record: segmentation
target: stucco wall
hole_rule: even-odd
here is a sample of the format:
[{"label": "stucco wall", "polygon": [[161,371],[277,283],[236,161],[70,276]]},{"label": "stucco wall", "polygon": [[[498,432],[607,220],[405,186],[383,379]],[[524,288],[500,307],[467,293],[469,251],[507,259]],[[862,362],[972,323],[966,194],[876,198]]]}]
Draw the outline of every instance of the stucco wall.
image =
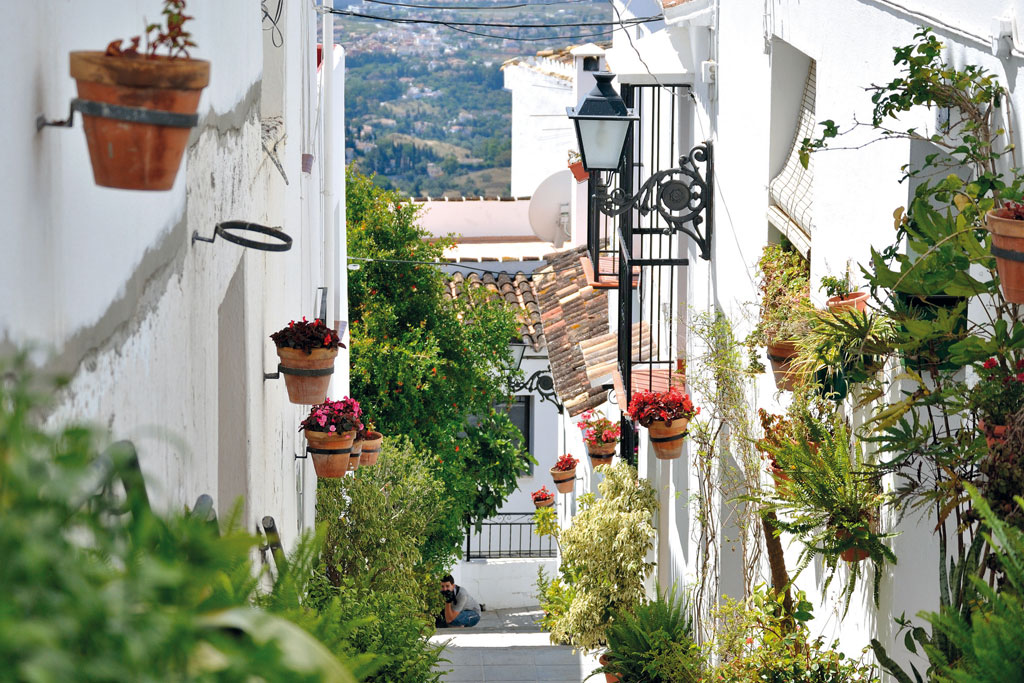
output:
[{"label": "stucco wall", "polygon": [[[319,220],[320,169],[305,177],[306,196],[300,193],[299,155],[306,150],[321,155],[310,132],[315,111],[315,17],[308,7],[287,2],[280,26],[283,46],[273,46],[264,28],[259,4],[238,0],[193,3],[195,57],[211,60],[211,81],[199,104],[200,125],[194,130],[174,188],[167,192],[131,192],[94,186],[80,121],[71,129],[49,128],[35,134],[34,117],[64,118],[75,86],[68,74],[67,51],[74,49],[103,49],[110,39],[138,34],[146,18],[157,18],[160,7],[156,0],[110,0],[98,12],[94,3],[23,3],[11,8],[10,26],[21,26],[21,34],[0,44],[6,63],[25,67],[7,71],[16,97],[0,111],[0,125],[12,133],[7,156],[12,172],[0,192],[8,217],[0,229],[8,248],[0,250],[0,339],[7,350],[16,345],[37,344],[42,366],[71,376],[50,421],[87,420],[136,442],[154,505],[166,510],[192,504],[200,493],[246,492],[244,526],[252,531],[262,515],[274,515],[287,545],[312,521],[313,468],[293,459],[302,444],[295,427],[305,409],[288,403],[282,380],[264,382],[262,373],[276,369],[276,355],[267,336],[292,318],[314,315],[313,288],[323,282]],[[296,242],[290,252],[265,254],[222,241],[192,244],[191,234],[212,235],[215,224],[232,218],[282,227]],[[282,116],[278,156],[289,179],[287,185],[263,148],[262,109],[270,101]],[[280,76],[269,85],[260,79],[265,66]],[[233,501],[215,500],[222,514]],[[225,450],[232,438],[242,444]]]}]

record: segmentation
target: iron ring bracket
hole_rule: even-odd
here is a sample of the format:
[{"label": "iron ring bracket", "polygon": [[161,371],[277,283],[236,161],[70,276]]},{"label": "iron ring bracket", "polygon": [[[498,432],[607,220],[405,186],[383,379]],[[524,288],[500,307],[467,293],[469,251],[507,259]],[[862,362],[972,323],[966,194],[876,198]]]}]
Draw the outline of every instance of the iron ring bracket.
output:
[{"label": "iron ring bracket", "polygon": [[305,450],[307,453],[327,455],[342,454],[351,453],[351,447],[347,448],[333,449],[324,449],[307,446]]},{"label": "iron ring bracket", "polygon": [[[263,251],[276,252],[282,252],[290,250],[293,238],[277,228],[273,228],[244,221],[226,221],[216,224],[213,236],[208,238],[200,236],[198,231],[194,231],[192,237],[193,244],[197,241],[213,243],[218,235],[225,240],[244,247]],[[253,232],[268,236],[278,240],[278,242],[267,242],[250,239],[234,233],[238,231],[243,231]]]},{"label": "iron ring bracket", "polygon": [[71,100],[68,117],[64,120],[47,120],[44,115],[39,115],[36,120],[37,132],[45,127],[65,127],[70,129],[73,125],[74,114],[77,110],[83,115],[135,123],[180,128],[192,128],[198,124],[199,116],[195,113],[190,114],[138,107],[134,107],[75,98]]}]

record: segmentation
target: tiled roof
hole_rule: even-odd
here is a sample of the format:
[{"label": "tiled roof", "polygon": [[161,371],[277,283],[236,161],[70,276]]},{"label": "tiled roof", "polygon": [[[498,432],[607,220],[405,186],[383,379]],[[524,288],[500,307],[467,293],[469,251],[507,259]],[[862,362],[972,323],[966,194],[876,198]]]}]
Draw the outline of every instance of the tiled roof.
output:
[{"label": "tiled roof", "polygon": [[465,275],[460,272],[455,272],[447,283],[446,295],[451,299],[467,296],[468,288],[485,288],[489,293],[489,299],[500,297],[519,309],[520,333],[524,342],[532,347],[534,351],[540,351],[546,346],[546,340],[541,319],[541,311],[536,294],[528,276],[521,272],[511,275],[504,273],[494,274],[486,273],[481,276],[475,272]]},{"label": "tiled roof", "polygon": [[590,287],[580,262],[580,256],[585,253],[585,246],[544,256],[547,266],[534,271],[532,281],[542,313],[541,317],[547,342],[547,348],[556,392],[572,417],[588,409],[598,407],[606,401],[607,389],[591,386],[580,342],[609,334],[608,301],[606,291]]}]

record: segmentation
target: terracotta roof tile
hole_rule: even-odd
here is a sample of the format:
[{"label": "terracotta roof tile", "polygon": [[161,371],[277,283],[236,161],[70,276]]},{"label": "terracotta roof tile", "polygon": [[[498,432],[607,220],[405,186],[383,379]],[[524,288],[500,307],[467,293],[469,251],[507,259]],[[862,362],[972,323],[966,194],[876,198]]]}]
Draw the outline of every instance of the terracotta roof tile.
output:
[{"label": "terracotta roof tile", "polygon": [[496,279],[492,273],[485,273],[482,277],[474,271],[466,275],[460,272],[456,272],[448,279],[445,294],[449,299],[468,298],[468,290],[483,288],[487,293],[487,300],[503,300],[519,309],[517,316],[520,326],[520,333],[524,342],[531,346],[535,352],[545,348],[547,343],[536,295],[529,277],[522,272],[516,273],[514,277],[501,272]]}]

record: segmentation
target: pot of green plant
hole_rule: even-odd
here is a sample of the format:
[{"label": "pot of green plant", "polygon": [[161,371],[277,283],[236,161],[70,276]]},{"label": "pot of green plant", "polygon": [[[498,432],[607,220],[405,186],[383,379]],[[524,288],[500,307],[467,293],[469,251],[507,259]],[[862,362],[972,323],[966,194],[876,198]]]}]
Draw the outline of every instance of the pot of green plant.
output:
[{"label": "pot of green plant", "polygon": [[360,420],[361,410],[358,402],[349,397],[338,401],[328,400],[311,408],[310,412],[300,425],[300,432],[304,430],[317,476],[323,478],[342,478],[348,470],[352,446],[357,433],[363,426]]},{"label": "pot of green plant", "polygon": [[343,347],[336,333],[319,319],[310,322],[304,317],[301,322],[291,321],[288,325],[269,336],[275,343],[280,360],[279,371],[284,378],[290,402],[305,405],[316,405],[325,401],[339,347]]},{"label": "pot of green plant", "polygon": [[550,472],[558,492],[563,493],[569,493],[573,491],[575,484],[575,472],[579,461],[569,454],[564,454],[559,458],[554,467],[550,468]]},{"label": "pot of green plant", "polygon": [[[619,683],[621,679],[617,674],[606,671],[604,673],[606,683]],[[599,663],[602,668],[606,668],[610,666],[609,656],[606,654],[602,654],[599,658]]]},{"label": "pot of green plant", "polygon": [[593,467],[611,464],[621,435],[621,425],[613,422],[604,416],[600,411],[592,410],[587,410],[580,416],[581,420],[576,423],[582,431],[583,440]]},{"label": "pot of green plant", "polygon": [[[804,258],[786,245],[765,245],[758,265],[760,301],[758,322],[747,338],[747,344],[753,357],[757,346],[765,346],[778,388],[782,390],[793,390],[801,377],[795,370],[794,363],[798,350],[795,341],[807,332],[814,310],[810,303],[809,266]],[[759,362],[751,368],[764,369]]]},{"label": "pot of green plant", "polygon": [[210,62],[189,58],[188,49],[196,46],[185,26],[191,18],[184,14],[186,0],[164,0],[165,27],[154,23],[146,28],[146,48],[140,51],[140,35],[132,38],[127,48],[121,48],[121,40],[112,41],[104,52],[70,52],[70,74],[77,82],[76,108],[80,110],[96,184],[107,187],[140,190],[168,190],[172,188],[193,126],[201,92],[209,84]]},{"label": "pot of green plant", "polygon": [[568,151],[568,167],[575,179],[579,183],[586,182],[590,177],[589,173],[585,170],[580,154],[572,150]]},{"label": "pot of green plant", "polygon": [[700,412],[699,408],[694,407],[689,395],[682,392],[677,387],[670,387],[667,392],[657,392],[641,391],[634,394],[629,404],[628,413],[631,419],[648,428],[652,448],[657,459],[668,460],[677,458],[682,454],[683,442],[689,421]]},{"label": "pot of green plant", "polygon": [[532,499],[536,508],[551,507],[554,503],[554,494],[548,491],[544,485],[542,488],[536,491],[531,494]]},{"label": "pot of green plant", "polygon": [[360,431],[363,440],[362,449],[360,457],[360,466],[376,465],[380,451],[383,435],[375,430],[372,421],[368,421],[365,429]]},{"label": "pot of green plant", "polygon": [[867,292],[851,291],[849,264],[843,277],[823,276],[821,282],[821,288],[829,298],[826,302],[826,307],[832,310],[854,309],[864,313],[866,309],[867,300],[869,296]]},{"label": "pot of green plant", "polygon": [[978,379],[969,394],[969,405],[979,418],[978,428],[984,435],[990,454],[997,444],[1005,443],[1007,425],[1011,417],[1024,406],[1024,358],[1015,360],[1003,357],[991,357],[979,365],[974,366]]},{"label": "pot of green plant", "polygon": [[[890,534],[879,533],[877,527],[879,510],[889,499],[880,486],[881,471],[866,457],[859,441],[851,436],[845,421],[833,408],[822,414],[823,407],[797,406],[791,413],[799,430],[796,438],[778,438],[758,445],[775,458],[793,481],[785,492],[765,492],[762,496],[762,507],[777,514],[775,522],[778,529],[795,535],[803,547],[797,563],[804,567],[817,555],[821,555],[828,571],[834,575],[840,560],[848,560],[855,568],[860,560],[870,558],[874,566],[874,593],[876,604],[883,562],[896,562],[896,556],[884,541]],[[854,569],[847,574],[847,583],[841,594],[847,607],[862,569]]]},{"label": "pot of green plant", "polygon": [[992,235],[992,253],[996,260],[1001,289],[1004,297],[1008,302],[1020,304],[1024,302],[1024,203],[1005,202],[1004,207],[990,211],[986,217],[986,226]]}]

